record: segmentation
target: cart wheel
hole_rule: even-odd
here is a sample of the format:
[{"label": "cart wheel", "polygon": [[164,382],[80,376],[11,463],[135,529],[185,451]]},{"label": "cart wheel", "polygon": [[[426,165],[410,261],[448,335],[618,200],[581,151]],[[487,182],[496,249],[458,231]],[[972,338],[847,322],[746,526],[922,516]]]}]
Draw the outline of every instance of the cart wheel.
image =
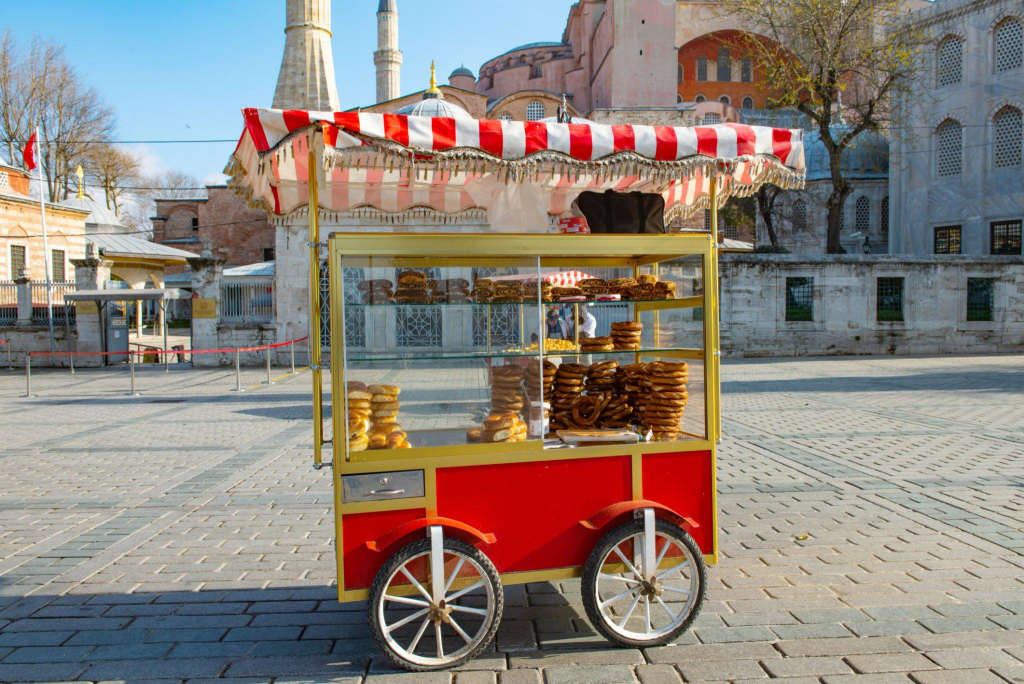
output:
[{"label": "cart wheel", "polygon": [[[431,539],[427,538],[407,545],[390,558],[377,574],[370,590],[369,621],[374,640],[394,664],[411,671],[431,671],[456,667],[476,656],[488,646],[495,636],[503,609],[503,595],[499,576],[491,561],[478,549],[457,539],[444,538],[441,558],[435,560],[441,568],[439,583],[434,583],[431,571]],[[434,600],[435,587],[442,599]]]},{"label": "cart wheel", "polygon": [[[706,570],[702,555],[692,537],[679,527],[667,521],[654,519],[653,511],[647,510],[644,518],[623,524],[606,534],[592,552],[584,568],[582,590],[584,607],[592,624],[605,638],[622,647],[646,647],[668,644],[686,630],[700,612],[703,603],[706,581]],[[650,551],[646,548],[645,539],[652,540]]]}]

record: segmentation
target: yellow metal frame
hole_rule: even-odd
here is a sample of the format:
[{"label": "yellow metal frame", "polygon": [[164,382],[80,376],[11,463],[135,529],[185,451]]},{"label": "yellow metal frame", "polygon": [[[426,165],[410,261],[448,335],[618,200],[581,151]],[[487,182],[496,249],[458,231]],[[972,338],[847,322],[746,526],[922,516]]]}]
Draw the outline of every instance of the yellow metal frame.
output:
[{"label": "yellow metal frame", "polygon": [[[624,235],[580,236],[574,235],[335,233],[329,239],[332,341],[332,398],[345,397],[346,380],[342,264],[372,266],[377,257],[385,259],[390,267],[506,265],[512,260],[527,259],[543,268],[567,264],[579,268],[605,266],[632,267],[636,275],[644,268],[656,272],[658,263],[680,257],[699,255],[703,257],[704,295],[668,301],[636,302],[634,308],[637,320],[644,311],[660,312],[669,309],[703,307],[704,348],[636,353],[637,360],[647,356],[704,360],[706,413],[705,438],[679,442],[598,446],[569,450],[545,451],[540,441],[511,444],[477,444],[347,453],[347,402],[336,402],[333,425],[334,465],[333,469],[339,601],[352,601],[367,598],[368,589],[345,590],[344,583],[342,518],[344,514],[423,509],[427,517],[437,515],[436,473],[438,468],[623,456],[630,455],[633,500],[643,499],[642,454],[706,451],[711,452],[711,491],[713,512],[712,553],[704,555],[708,564],[718,563],[718,545],[716,478],[716,441],[720,434],[720,406],[716,230],[710,234]],[[407,470],[411,468],[424,470],[425,491],[422,497],[389,501],[343,503],[341,499],[341,475]],[[564,579],[581,576],[578,567],[501,574],[502,583],[509,584]],[[712,227],[716,226],[717,210],[712,200]]]}]

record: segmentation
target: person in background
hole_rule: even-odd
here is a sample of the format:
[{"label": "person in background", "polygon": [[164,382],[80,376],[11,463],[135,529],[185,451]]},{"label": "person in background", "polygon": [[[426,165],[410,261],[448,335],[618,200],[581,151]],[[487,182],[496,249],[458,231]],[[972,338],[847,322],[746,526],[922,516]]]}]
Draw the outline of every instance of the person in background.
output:
[{"label": "person in background", "polygon": [[537,333],[532,333],[531,336],[531,344],[539,344],[539,337]]},{"label": "person in background", "polygon": [[597,323],[596,319],[589,309],[589,307],[583,307],[579,312],[577,322],[579,329],[579,338],[593,338],[596,334]]},{"label": "person in background", "polygon": [[546,337],[553,339],[571,339],[571,333],[568,323],[556,307],[548,308],[546,322]]}]

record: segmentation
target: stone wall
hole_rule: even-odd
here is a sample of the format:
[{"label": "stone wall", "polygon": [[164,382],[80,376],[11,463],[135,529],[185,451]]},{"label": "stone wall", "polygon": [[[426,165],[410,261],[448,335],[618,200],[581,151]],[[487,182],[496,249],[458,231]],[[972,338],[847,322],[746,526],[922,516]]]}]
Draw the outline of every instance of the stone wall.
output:
[{"label": "stone wall", "polygon": [[[6,344],[0,344],[0,369],[7,369],[9,359],[15,371],[25,371],[25,356],[32,352],[51,352],[48,326],[34,326],[0,327],[0,340],[6,340]],[[69,361],[68,356],[33,356],[31,367],[68,367]],[[55,325],[54,331],[55,347],[58,353],[67,352],[69,348],[68,330],[63,326]],[[70,332],[70,350],[79,352],[77,332],[73,327]],[[86,357],[79,357],[73,362],[76,367],[91,365]]]},{"label": "stone wall", "polygon": [[[723,353],[734,356],[775,357],[823,355],[922,354],[1024,352],[1024,259],[1017,257],[912,257],[888,255],[819,257],[733,254],[721,257],[722,317]],[[786,279],[813,277],[813,315],[811,321],[787,321]],[[967,321],[968,278],[994,279],[992,321]],[[878,278],[903,278],[903,321],[878,321]]]}]

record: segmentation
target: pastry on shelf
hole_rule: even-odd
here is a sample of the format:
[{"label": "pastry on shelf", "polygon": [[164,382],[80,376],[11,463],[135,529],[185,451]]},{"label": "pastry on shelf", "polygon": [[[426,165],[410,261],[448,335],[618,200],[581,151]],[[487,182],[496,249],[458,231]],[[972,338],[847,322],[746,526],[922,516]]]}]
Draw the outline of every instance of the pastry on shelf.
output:
[{"label": "pastry on shelf", "polygon": [[643,324],[639,322],[625,321],[627,322],[617,322],[611,324],[611,335],[613,342],[614,350],[635,351],[640,349]]}]

